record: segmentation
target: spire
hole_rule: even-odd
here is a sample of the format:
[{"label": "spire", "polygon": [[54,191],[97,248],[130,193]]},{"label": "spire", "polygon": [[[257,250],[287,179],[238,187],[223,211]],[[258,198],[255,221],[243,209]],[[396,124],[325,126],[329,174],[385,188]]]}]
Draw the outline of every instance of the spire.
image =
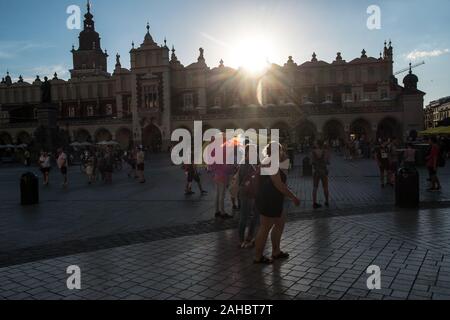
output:
[{"label": "spire", "polygon": [[365,49],[363,49],[361,53],[361,58],[367,58],[366,52],[367,53]]},{"label": "spire", "polygon": [[317,61],[317,56],[315,52],[313,52],[312,58],[311,62],[317,62],[318,60]]},{"label": "spire", "polygon": [[224,61],[222,58],[219,63],[219,67],[222,68],[224,67]]},{"label": "spire", "polygon": [[90,0],[88,0],[87,3],[87,13],[83,16],[85,17],[84,24],[84,30],[95,30],[94,23],[93,19],[94,17],[91,12],[91,5]]},{"label": "spire", "polygon": [[178,59],[176,55],[176,51],[173,45],[172,48],[171,53],[172,51],[171,58],[171,62],[175,63],[178,62]]},{"label": "spire", "polygon": [[410,62],[409,65],[409,74],[412,74],[412,62]]},{"label": "spire", "polygon": [[153,39],[150,33],[150,24],[151,23],[147,22],[147,27],[146,25],[147,32],[144,39],[143,45],[156,45],[156,44]]},{"label": "spire", "polygon": [[342,53],[341,52],[337,52],[336,61],[342,61],[343,60],[342,55]]},{"label": "spire", "polygon": [[53,80],[58,80],[58,77],[56,72],[55,71]]},{"label": "spire", "polygon": [[20,75],[19,78],[18,83],[23,83],[24,81],[22,75]]},{"label": "spire", "polygon": [[167,45],[167,39],[165,36],[164,41],[164,47],[167,48],[168,48]]}]

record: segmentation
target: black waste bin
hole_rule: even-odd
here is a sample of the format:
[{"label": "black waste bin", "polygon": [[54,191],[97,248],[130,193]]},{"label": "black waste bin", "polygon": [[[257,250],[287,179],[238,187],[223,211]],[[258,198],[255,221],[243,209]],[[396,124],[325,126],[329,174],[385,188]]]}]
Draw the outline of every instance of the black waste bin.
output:
[{"label": "black waste bin", "polygon": [[313,168],[311,163],[311,159],[309,157],[305,157],[303,161],[303,175],[304,177],[308,177],[312,176],[313,172]]},{"label": "black waste bin", "polygon": [[397,171],[396,178],[395,194],[396,202],[396,206],[402,208],[418,208],[420,204],[420,195],[419,174],[416,168],[412,167],[402,167]]},{"label": "black waste bin", "polygon": [[25,206],[28,205],[34,205],[39,203],[39,181],[38,177],[34,174],[29,172],[22,175],[21,180],[20,186],[21,192],[21,204]]}]

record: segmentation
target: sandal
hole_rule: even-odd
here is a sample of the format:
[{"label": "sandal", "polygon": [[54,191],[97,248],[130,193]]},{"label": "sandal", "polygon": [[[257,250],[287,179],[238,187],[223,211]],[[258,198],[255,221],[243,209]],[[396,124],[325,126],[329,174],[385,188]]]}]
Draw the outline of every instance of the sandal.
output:
[{"label": "sandal", "polygon": [[281,252],[276,256],[271,257],[274,259],[272,260],[275,260],[287,259],[291,256],[287,253]]},{"label": "sandal", "polygon": [[260,261],[254,260],[254,264],[262,264],[269,265],[273,263],[273,260],[270,259],[264,256],[259,260]]}]

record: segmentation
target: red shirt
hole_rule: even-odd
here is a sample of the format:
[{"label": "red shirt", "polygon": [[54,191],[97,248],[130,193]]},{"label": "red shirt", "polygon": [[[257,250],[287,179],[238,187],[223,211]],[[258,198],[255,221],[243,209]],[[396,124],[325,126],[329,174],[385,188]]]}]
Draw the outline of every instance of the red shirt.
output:
[{"label": "red shirt", "polygon": [[432,145],[432,147],[429,155],[427,161],[427,167],[431,168],[435,168],[437,165],[438,158],[439,156],[439,147],[436,145]]}]

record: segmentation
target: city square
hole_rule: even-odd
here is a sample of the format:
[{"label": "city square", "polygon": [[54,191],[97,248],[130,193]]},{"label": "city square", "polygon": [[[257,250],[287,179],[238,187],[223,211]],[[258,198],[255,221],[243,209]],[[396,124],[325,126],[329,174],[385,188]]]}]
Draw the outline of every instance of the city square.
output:
[{"label": "city square", "polygon": [[221,302],[222,315],[270,316],[282,309],[277,302],[286,301],[296,308],[301,300],[450,300],[450,123],[448,15],[450,5],[444,0],[438,0],[428,7],[417,1],[339,4],[331,1],[281,1],[269,0],[191,1],[169,0],[161,2],[134,0],[125,3],[100,0],[77,0],[67,4],[8,2],[0,13],[1,24],[17,26],[0,36],[0,300],[133,300],[168,303],[173,316],[213,318],[220,315],[216,302]]}]

